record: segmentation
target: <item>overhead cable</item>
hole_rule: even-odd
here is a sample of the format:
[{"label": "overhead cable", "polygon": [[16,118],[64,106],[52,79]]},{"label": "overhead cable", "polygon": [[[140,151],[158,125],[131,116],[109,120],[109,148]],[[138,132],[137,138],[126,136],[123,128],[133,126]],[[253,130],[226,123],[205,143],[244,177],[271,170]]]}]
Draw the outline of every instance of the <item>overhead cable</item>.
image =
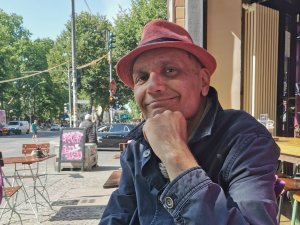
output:
[{"label": "overhead cable", "polygon": [[[13,81],[24,79],[35,76],[40,75],[40,74],[48,72],[52,70],[65,64],[67,64],[70,62],[65,62],[63,63],[46,70],[40,71],[38,71],[32,74],[26,75],[24,76],[11,79],[5,80],[0,81],[0,85],[2,83],[12,82]],[[109,54],[106,54],[101,57],[90,62],[81,66],[77,67],[77,69],[82,69],[97,63],[98,62],[108,55]]]}]

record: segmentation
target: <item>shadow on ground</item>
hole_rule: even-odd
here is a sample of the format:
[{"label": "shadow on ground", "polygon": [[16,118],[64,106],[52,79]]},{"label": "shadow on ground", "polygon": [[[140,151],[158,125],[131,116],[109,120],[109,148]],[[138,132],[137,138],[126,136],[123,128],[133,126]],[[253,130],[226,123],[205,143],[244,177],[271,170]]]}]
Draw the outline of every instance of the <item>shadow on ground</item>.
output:
[{"label": "shadow on ground", "polygon": [[100,217],[103,213],[106,206],[64,206],[52,217],[51,217],[49,221],[68,221],[79,220],[83,220],[100,219]]}]

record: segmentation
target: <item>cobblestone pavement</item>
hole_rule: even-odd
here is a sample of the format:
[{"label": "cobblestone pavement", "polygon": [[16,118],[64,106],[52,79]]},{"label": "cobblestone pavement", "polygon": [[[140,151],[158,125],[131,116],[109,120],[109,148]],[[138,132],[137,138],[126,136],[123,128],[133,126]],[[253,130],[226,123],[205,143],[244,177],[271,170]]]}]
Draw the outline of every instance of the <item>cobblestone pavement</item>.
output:
[{"label": "cobblestone pavement", "polygon": [[[54,170],[54,161],[49,160],[48,165],[49,173],[47,183],[47,190],[49,194],[52,208],[37,194],[37,201],[42,204],[38,206],[38,220],[35,216],[29,204],[24,203],[18,206],[18,210],[21,214],[22,220],[24,225],[31,224],[76,225],[97,225],[109,199],[110,195],[114,189],[103,189],[103,185],[113,171],[119,169],[119,160],[115,156],[118,152],[98,152],[98,166],[94,167],[91,171],[79,171],[64,170],[59,173]],[[0,223],[4,225],[8,224],[8,219],[11,213],[5,213]],[[21,224],[17,215],[14,215],[10,224]],[[10,165],[5,165],[5,172],[6,174],[13,171],[13,167]],[[21,192],[18,197],[20,201],[24,196]],[[29,197],[34,195],[28,191],[28,192]],[[1,206],[3,208],[3,202]]]}]

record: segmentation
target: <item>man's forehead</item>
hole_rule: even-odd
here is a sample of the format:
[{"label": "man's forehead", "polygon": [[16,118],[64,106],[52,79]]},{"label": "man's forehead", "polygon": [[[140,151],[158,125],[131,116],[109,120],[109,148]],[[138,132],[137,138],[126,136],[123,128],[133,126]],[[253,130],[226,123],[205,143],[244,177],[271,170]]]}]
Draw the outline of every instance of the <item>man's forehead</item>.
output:
[{"label": "man's forehead", "polygon": [[[161,60],[166,62],[169,61],[174,61],[174,58],[176,59],[179,55],[188,56],[191,54],[183,50],[175,48],[160,48],[158,49],[152,49],[144,52],[139,55],[135,58],[133,62],[133,67],[137,61],[140,62],[147,60],[148,57],[155,60]],[[174,57],[174,53],[175,55],[176,53],[176,57]],[[168,59],[170,58],[173,58],[172,60]]]}]

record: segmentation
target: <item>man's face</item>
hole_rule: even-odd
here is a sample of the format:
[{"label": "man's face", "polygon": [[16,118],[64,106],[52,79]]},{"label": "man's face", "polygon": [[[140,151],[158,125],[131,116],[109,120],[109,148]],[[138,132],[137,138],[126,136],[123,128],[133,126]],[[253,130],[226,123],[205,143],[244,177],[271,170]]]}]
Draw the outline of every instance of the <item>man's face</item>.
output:
[{"label": "man's face", "polygon": [[172,48],[161,48],[159,49],[150,50],[140,55],[136,60],[133,65],[134,96],[143,114],[144,119],[150,118],[166,110],[179,111],[183,114],[186,119],[192,119],[197,113],[201,104],[203,97],[207,95],[209,87],[210,76],[207,70],[201,66],[195,58],[183,50]]}]

